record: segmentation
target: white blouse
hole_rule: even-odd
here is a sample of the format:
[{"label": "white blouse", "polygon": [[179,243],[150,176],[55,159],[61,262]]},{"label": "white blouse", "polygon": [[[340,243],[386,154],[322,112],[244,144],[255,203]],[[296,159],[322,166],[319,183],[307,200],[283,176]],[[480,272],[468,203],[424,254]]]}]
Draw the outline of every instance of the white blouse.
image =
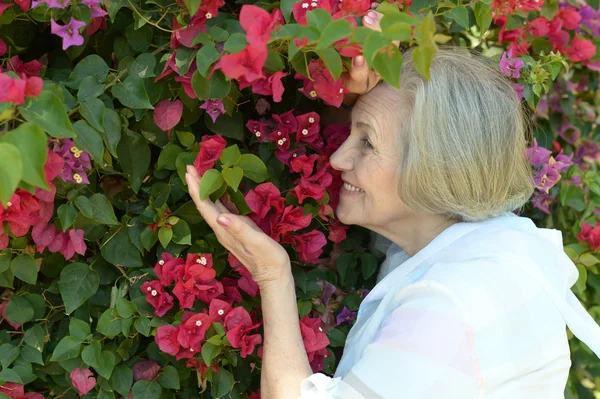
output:
[{"label": "white blouse", "polygon": [[356,322],[348,335],[342,358],[333,378],[317,372],[301,382],[301,399],[374,399],[378,398],[417,399],[478,399],[563,399],[571,362],[566,326],[600,357],[600,328],[570,290],[578,278],[578,270],[564,252],[561,231],[537,228],[530,219],[508,214],[476,223],[458,223],[451,226],[411,258],[394,243],[390,246],[380,272],[380,280],[360,305]]}]

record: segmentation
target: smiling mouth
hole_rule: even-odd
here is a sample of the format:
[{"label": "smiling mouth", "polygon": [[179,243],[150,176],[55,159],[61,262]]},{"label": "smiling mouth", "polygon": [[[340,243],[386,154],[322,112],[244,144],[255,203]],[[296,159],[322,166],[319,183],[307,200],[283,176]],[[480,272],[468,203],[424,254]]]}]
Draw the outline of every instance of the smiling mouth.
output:
[{"label": "smiling mouth", "polygon": [[357,192],[363,192],[365,191],[361,189],[350,184],[345,182],[343,185],[343,186],[346,191]]}]

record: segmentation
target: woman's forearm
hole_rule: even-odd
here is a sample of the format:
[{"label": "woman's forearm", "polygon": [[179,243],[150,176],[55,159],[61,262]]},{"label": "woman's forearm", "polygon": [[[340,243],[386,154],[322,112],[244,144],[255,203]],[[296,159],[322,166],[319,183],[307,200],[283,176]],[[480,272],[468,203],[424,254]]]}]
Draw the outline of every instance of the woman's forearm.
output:
[{"label": "woman's forearm", "polygon": [[261,399],[297,399],[300,395],[300,382],[312,374],[304,346],[300,330],[298,313],[293,276],[290,270],[281,280],[264,283],[260,285],[264,332],[264,341],[261,378]]}]

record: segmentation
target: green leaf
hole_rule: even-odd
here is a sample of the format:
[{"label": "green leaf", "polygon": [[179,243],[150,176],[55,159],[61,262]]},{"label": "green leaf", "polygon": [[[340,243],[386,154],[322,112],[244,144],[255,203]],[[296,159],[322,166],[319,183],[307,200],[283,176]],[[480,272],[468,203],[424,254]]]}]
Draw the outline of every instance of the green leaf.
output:
[{"label": "green leaf", "polygon": [[195,137],[193,133],[185,131],[176,131],[176,133],[180,143],[185,147],[189,147],[194,144],[195,140]]},{"label": "green leaf", "polygon": [[0,154],[3,154],[0,158],[0,200],[3,204],[7,204],[22,178],[23,172],[23,165],[21,155],[19,149],[13,145],[8,143],[0,143]]},{"label": "green leaf", "polygon": [[454,20],[465,29],[469,29],[469,15],[467,10],[465,6],[457,6],[448,12],[446,15]]},{"label": "green leaf", "polygon": [[121,229],[117,234],[112,229],[104,240],[101,249],[101,253],[103,258],[110,263],[115,265],[119,265],[127,267],[139,267],[144,265],[139,251],[131,241],[126,230],[117,227],[113,229]]},{"label": "green leaf", "polygon": [[131,368],[121,365],[116,367],[114,371],[111,379],[114,390],[118,392],[121,396],[127,397],[133,383],[133,374]]},{"label": "green leaf", "polygon": [[166,248],[171,241],[171,240],[173,236],[173,231],[169,228],[165,226],[164,226],[159,229],[158,234],[158,238],[163,248]]},{"label": "green leaf", "polygon": [[211,169],[206,171],[202,177],[200,183],[200,196],[202,200],[206,199],[211,194],[216,191],[220,188],[224,181],[222,175],[217,169]]},{"label": "green leaf", "polygon": [[186,6],[191,16],[195,15],[201,3],[201,0],[184,0]]},{"label": "green leaf", "polygon": [[81,347],[81,341],[71,336],[66,336],[60,340],[53,353],[50,360],[53,361],[57,361],[70,359],[78,357]]},{"label": "green leaf", "polygon": [[20,254],[13,259],[11,263],[11,270],[14,276],[25,282],[29,284],[35,285],[37,281],[38,269],[37,263],[30,255],[26,254]]},{"label": "green leaf", "polygon": [[122,138],[117,148],[118,157],[123,171],[128,174],[132,190],[137,193],[147,172],[150,165],[150,160],[151,156],[149,147],[145,139],[139,134],[128,129],[127,132]]},{"label": "green leaf", "polygon": [[2,273],[10,269],[11,262],[12,258],[12,254],[10,250],[2,250],[4,251],[0,251],[0,273]]},{"label": "green leaf", "polygon": [[118,315],[116,309],[112,308],[109,308],[101,315],[98,321],[97,327],[97,331],[109,338],[113,338],[120,334],[121,334],[121,320]]},{"label": "green leaf", "polygon": [[159,399],[161,395],[162,391],[161,387],[157,382],[141,380],[136,382],[133,386],[132,391],[133,395],[133,399]]},{"label": "green leaf", "polygon": [[81,102],[85,101],[92,98],[96,98],[104,93],[104,83],[99,83],[94,76],[87,76],[82,80],[77,93],[77,99]]},{"label": "green leaf", "polygon": [[175,59],[175,63],[179,72],[180,77],[181,76],[185,75],[188,71],[192,63],[195,59],[195,57],[197,50],[192,48],[188,48],[184,46],[180,46],[177,50]]},{"label": "green leaf", "polygon": [[361,269],[364,280],[370,278],[377,270],[378,266],[376,258],[372,254],[368,253],[363,253],[361,256]]},{"label": "green leaf", "polygon": [[242,168],[244,175],[252,180],[257,183],[265,181],[268,176],[267,168],[263,161],[260,158],[253,154],[242,154],[238,166]]},{"label": "green leaf", "polygon": [[423,76],[428,80],[430,80],[430,76],[429,71],[431,63],[433,58],[437,52],[437,48],[429,46],[424,47],[420,46],[413,50],[412,55],[413,62],[416,70]]},{"label": "green leaf", "polygon": [[284,27],[288,25],[292,19],[292,13],[293,5],[298,1],[294,0],[281,0],[280,2],[280,6],[283,16],[285,20],[286,24]]},{"label": "green leaf", "polygon": [[374,31],[368,35],[366,39],[363,47],[364,55],[366,61],[369,66],[372,66],[375,57],[380,50],[390,45],[392,41],[380,32]]},{"label": "green leaf", "polygon": [[85,363],[87,365],[94,368],[99,367],[100,363],[100,359],[102,347],[99,341],[94,341],[89,345],[84,347],[81,354],[81,358]]},{"label": "green leaf", "polygon": [[173,389],[178,390],[180,389],[179,374],[175,368],[170,365],[165,366],[160,375],[158,381],[161,386],[166,389]]},{"label": "green leaf", "polygon": [[135,313],[137,309],[136,308],[134,304],[128,300],[122,297],[117,297],[116,303],[116,307],[118,312],[121,317],[126,318],[131,318]]},{"label": "green leaf", "polygon": [[76,146],[88,152],[94,160],[101,165],[103,164],[104,145],[100,133],[86,122],[83,120],[78,120],[73,125],[73,127],[77,133],[77,136],[74,140]]},{"label": "green leaf", "polygon": [[323,32],[327,26],[331,23],[332,19],[331,13],[323,9],[319,8],[314,9],[306,13],[306,20],[309,26],[313,27],[319,30],[319,32]]},{"label": "green leaf", "polygon": [[62,83],[66,86],[74,89],[78,89],[83,79],[90,76],[95,78],[97,82],[104,83],[108,75],[109,68],[105,61],[99,56],[95,54],[92,54],[80,61],[75,67],[67,80]]},{"label": "green leaf", "polygon": [[85,341],[91,333],[91,329],[89,324],[82,320],[74,317],[70,319],[69,326],[69,335],[74,337],[81,341]]},{"label": "green leaf", "polygon": [[221,368],[217,374],[213,376],[213,383],[211,389],[211,393],[213,397],[219,398],[223,397],[229,393],[233,387],[234,381],[233,375],[230,372],[223,368]]},{"label": "green leaf", "polygon": [[156,66],[156,60],[155,56],[149,53],[141,53],[128,67],[128,72],[130,76],[135,76],[141,78],[155,77],[156,76],[154,71]]},{"label": "green leaf", "polygon": [[67,315],[71,313],[78,308],[88,299],[95,294],[99,287],[99,277],[98,272],[90,268],[90,266],[84,263],[70,263],[61,272],[59,282],[58,280],[59,291],[65,305],[65,311]]},{"label": "green leaf", "polygon": [[195,71],[192,76],[191,85],[199,100],[214,99],[222,99],[230,92],[231,82],[226,80],[225,75],[220,70],[216,70],[210,80],[201,75],[199,71]]},{"label": "green leaf", "polygon": [[212,132],[227,137],[239,140],[243,140],[244,136],[244,128],[245,130],[243,119],[241,112],[233,112],[231,116],[223,114],[218,117],[214,123],[207,112],[204,115],[204,122],[206,127]]},{"label": "green leaf", "polygon": [[74,203],[84,216],[100,224],[113,225],[119,224],[114,212],[112,205],[106,196],[102,194],[94,194],[90,197],[80,196],[75,199]]},{"label": "green leaf", "polygon": [[[50,188],[45,180],[44,167],[47,157],[47,136],[35,123],[25,123],[20,125],[15,129],[0,137],[0,143],[6,143],[14,145],[20,152],[23,167],[22,176],[22,180],[31,185],[49,190]],[[0,152],[4,158],[4,151],[0,151]]]},{"label": "green leaf", "polygon": [[480,1],[475,4],[474,12],[475,16],[476,22],[479,28],[481,36],[488,30],[491,24],[492,20],[492,10],[490,5]]},{"label": "green leaf", "polygon": [[143,109],[154,109],[151,103],[150,103],[146,89],[144,85],[144,80],[138,77],[132,76],[128,76],[124,81],[113,86],[111,90],[114,97],[118,99],[123,105],[130,108]]},{"label": "green leaf", "polygon": [[38,350],[29,346],[26,346],[22,347],[20,355],[22,359],[28,362],[37,364],[44,365],[43,356],[42,358],[42,353]]},{"label": "green leaf", "polygon": [[26,330],[24,336],[24,340],[26,344],[40,351],[43,351],[45,342],[45,336],[44,332],[42,328],[39,324],[35,324]]},{"label": "green leaf", "polygon": [[[223,47],[223,51],[233,54],[237,53],[243,50],[248,44],[245,35],[238,32],[233,34],[228,38]],[[203,76],[207,76],[204,73]]]},{"label": "green leaf", "polygon": [[19,356],[20,352],[19,348],[10,344],[6,343],[0,346],[0,362],[5,369],[9,367]]},{"label": "green leaf", "polygon": [[24,384],[24,382],[21,378],[19,374],[15,371],[11,369],[4,369],[0,374],[0,379],[1,381],[12,382],[19,384]]},{"label": "green leaf", "polygon": [[312,309],[312,302],[309,300],[302,300],[298,301],[298,307],[299,317],[301,318],[308,314],[309,314]]},{"label": "green leaf", "polygon": [[387,53],[377,53],[373,61],[373,69],[380,74],[383,80],[392,86],[400,89],[400,72],[403,62],[403,57],[398,48],[398,47],[392,44]]},{"label": "green leaf", "polygon": [[317,45],[315,49],[324,49],[330,46],[335,42],[344,38],[352,34],[352,27],[349,21],[345,19],[338,19],[330,22],[322,32],[321,36]]},{"label": "green leaf", "polygon": [[116,111],[110,109],[106,109],[103,117],[104,129],[101,134],[106,146],[110,152],[114,156],[112,157],[118,158],[117,149],[122,135],[121,130],[122,128],[121,123],[121,119]]},{"label": "green leaf", "polygon": [[133,24],[127,26],[125,33],[128,42],[135,51],[141,52],[145,52],[149,47],[152,41],[153,35],[153,29],[150,25],[145,25],[140,28],[136,30]]},{"label": "green leaf", "polygon": [[179,154],[184,151],[182,148],[177,145],[173,144],[169,144],[163,148],[158,158],[157,165],[157,169],[176,170],[176,159]]},{"label": "green leaf", "polygon": [[242,168],[235,165],[233,168],[222,169],[222,175],[225,181],[233,190],[237,192],[238,187],[242,179],[244,172]]},{"label": "green leaf", "polygon": [[172,241],[178,244],[183,245],[191,245],[191,232],[189,226],[185,220],[179,220],[179,222],[173,226],[172,230],[173,234]]},{"label": "green leaf", "polygon": [[80,104],[79,111],[83,118],[94,128],[100,132],[104,132],[104,124],[103,120],[106,109],[104,102],[97,98],[90,98]]},{"label": "green leaf", "polygon": [[212,360],[216,357],[221,353],[221,347],[213,344],[209,342],[205,342],[202,346],[202,358],[207,365],[210,365]]},{"label": "green leaf", "polygon": [[336,49],[330,48],[329,49],[315,50],[317,54],[323,61],[330,72],[334,80],[337,80],[340,76],[343,70],[343,66],[340,56]]},{"label": "green leaf", "polygon": [[20,114],[29,122],[35,123],[51,136],[59,138],[72,138],[76,136],[75,132],[67,114],[63,103],[51,90],[44,90],[38,97],[27,97],[24,105],[18,107]]},{"label": "green leaf", "polygon": [[221,162],[227,166],[231,167],[239,161],[241,154],[238,146],[235,144],[228,147],[223,150],[220,156]]},{"label": "green leaf", "polygon": [[111,352],[106,350],[101,352],[99,359],[99,365],[93,368],[98,372],[98,374],[108,380],[112,375],[116,360],[115,355]]},{"label": "green leaf", "polygon": [[66,231],[70,227],[71,227],[75,220],[78,214],[76,209],[73,204],[61,204],[57,210],[57,214],[59,218],[61,225],[62,231]]}]

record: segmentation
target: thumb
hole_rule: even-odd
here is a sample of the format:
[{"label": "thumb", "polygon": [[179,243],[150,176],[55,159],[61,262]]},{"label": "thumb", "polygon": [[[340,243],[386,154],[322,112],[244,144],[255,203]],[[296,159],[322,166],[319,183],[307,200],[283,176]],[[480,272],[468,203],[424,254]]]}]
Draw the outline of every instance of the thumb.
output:
[{"label": "thumb", "polygon": [[364,55],[358,55],[353,58],[352,67],[349,73],[353,82],[356,82],[358,85],[365,86],[364,88],[362,86],[361,89],[366,88],[367,83],[369,75],[369,69],[366,62]]}]

